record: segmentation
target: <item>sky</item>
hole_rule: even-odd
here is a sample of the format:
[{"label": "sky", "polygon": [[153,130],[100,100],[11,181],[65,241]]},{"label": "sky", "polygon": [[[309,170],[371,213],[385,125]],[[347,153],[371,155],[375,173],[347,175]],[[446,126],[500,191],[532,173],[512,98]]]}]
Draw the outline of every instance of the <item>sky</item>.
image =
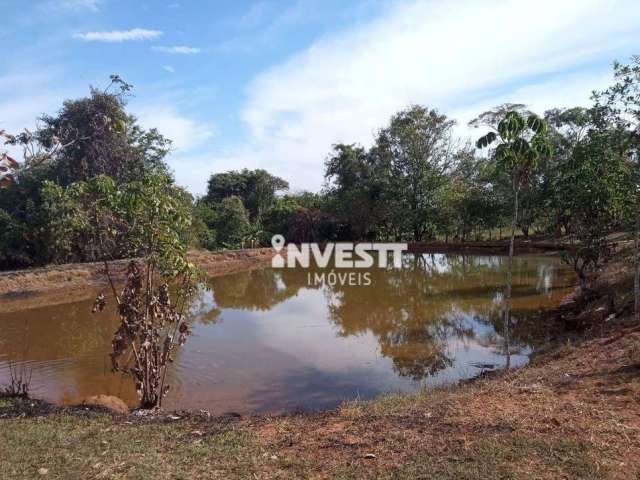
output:
[{"label": "sky", "polygon": [[65,99],[85,96],[90,86],[105,87],[114,73],[135,86],[127,107],[145,128],[156,127],[175,143],[167,160],[178,183],[197,195],[204,193],[210,174],[241,168],[263,168],[289,181],[292,191],[318,191],[323,185],[324,163],[334,143],[357,143],[368,146],[394,113],[415,103],[439,110],[457,121],[456,132],[463,138],[475,138],[483,133],[467,127],[467,122],[485,110],[505,102],[522,102],[541,115],[547,108],[589,105],[591,92],[611,84],[612,63],[640,53],[640,0],[323,0],[135,0],[0,0],[0,128],[12,132],[34,127],[38,116],[57,112]]}]

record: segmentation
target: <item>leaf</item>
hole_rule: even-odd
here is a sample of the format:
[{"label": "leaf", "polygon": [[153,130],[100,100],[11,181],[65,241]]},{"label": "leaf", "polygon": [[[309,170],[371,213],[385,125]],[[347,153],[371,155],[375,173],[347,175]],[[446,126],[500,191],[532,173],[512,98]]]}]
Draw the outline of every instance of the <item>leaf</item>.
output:
[{"label": "leaf", "polygon": [[509,111],[506,115],[504,119],[500,122],[498,126],[498,130],[501,136],[505,141],[509,141],[514,139],[518,137],[523,131],[525,127],[525,122],[522,116],[518,112],[514,111]]},{"label": "leaf", "polygon": [[488,146],[496,140],[497,136],[495,132],[489,132],[484,136],[477,140],[476,145],[477,148],[484,148]]},{"label": "leaf", "polygon": [[511,148],[515,154],[525,157],[531,150],[530,146],[528,142],[522,138],[516,138],[512,144]]},{"label": "leaf", "polygon": [[546,124],[543,119],[538,116],[532,113],[527,119],[527,125],[534,133],[539,134],[546,132]]}]

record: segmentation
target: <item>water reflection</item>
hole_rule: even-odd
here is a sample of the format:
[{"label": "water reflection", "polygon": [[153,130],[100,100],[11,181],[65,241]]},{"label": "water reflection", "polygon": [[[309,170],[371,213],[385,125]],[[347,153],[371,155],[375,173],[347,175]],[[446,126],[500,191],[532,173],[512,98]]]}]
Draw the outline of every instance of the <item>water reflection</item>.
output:
[{"label": "water reflection", "polygon": [[[404,256],[402,269],[370,270],[372,287],[348,285],[324,285],[329,320],[335,324],[338,336],[347,337],[371,333],[376,337],[381,355],[391,359],[397,374],[419,381],[453,365],[456,352],[451,348],[468,345],[473,341],[497,355],[505,354],[502,340],[496,332],[502,331],[502,287],[507,266],[505,257],[424,254]],[[266,270],[238,273],[233,283],[226,278],[212,279],[210,283],[217,306],[224,308],[267,310],[295,295],[303,288],[309,288],[310,273],[305,270]],[[523,321],[532,318],[540,308],[552,303],[563,293],[567,283],[567,271],[558,272],[560,265],[553,261],[530,257],[516,258],[516,274],[514,278],[514,324],[524,326]],[[510,353],[520,355],[528,351],[536,339],[529,328],[518,328],[509,348]],[[311,269],[312,274],[323,270]]]},{"label": "water reflection", "polygon": [[212,278],[208,283],[214,294],[215,303],[219,308],[228,309],[237,308],[260,311],[267,311],[286,300],[296,295],[300,289],[307,286],[307,271],[300,269],[292,269],[276,270],[269,268],[254,270],[221,277]]},{"label": "water reflection", "polygon": [[[203,289],[191,308],[195,333],[178,354],[169,379],[173,389],[167,401],[170,408],[206,408],[218,412],[326,408],[348,398],[369,397],[385,391],[403,391],[450,382],[477,374],[479,365],[504,365],[501,307],[507,260],[502,256],[405,255],[401,269],[370,269],[371,286],[309,285],[309,271],[302,269],[256,270],[210,279],[208,291]],[[0,315],[0,383],[7,380],[7,361],[27,362],[33,369],[34,394],[56,401],[72,403],[92,394],[105,393],[118,395],[133,405],[137,399],[128,379],[109,373],[110,338],[117,325],[115,315],[92,317],[90,302],[68,305]],[[520,364],[545,333],[534,319],[538,310],[558,303],[573,278],[556,259],[545,257],[517,257],[515,263],[511,342],[512,364]]]}]

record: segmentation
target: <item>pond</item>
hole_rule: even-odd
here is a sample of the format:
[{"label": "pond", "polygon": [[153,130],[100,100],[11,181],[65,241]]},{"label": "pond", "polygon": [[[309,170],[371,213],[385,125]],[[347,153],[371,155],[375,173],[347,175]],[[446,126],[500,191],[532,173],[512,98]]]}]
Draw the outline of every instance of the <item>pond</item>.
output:
[{"label": "pond", "polygon": [[[499,368],[505,364],[505,347],[502,338],[501,303],[508,258],[500,256],[471,256],[451,254],[404,255],[402,268],[370,269],[369,286],[309,283],[309,270],[266,268],[212,278],[195,299],[191,308],[193,334],[179,351],[169,373],[170,392],[164,406],[171,409],[206,409],[214,413],[237,412],[241,413],[323,409],[332,407],[347,399],[370,398],[385,392],[411,391],[451,383],[477,375],[484,368]],[[130,379],[110,372],[109,352],[117,321],[114,312],[91,315],[92,301],[0,314],[0,385],[8,383],[10,362],[31,371],[31,395],[58,403],[72,405],[93,394],[117,395],[133,407],[138,401]],[[536,317],[538,310],[557,305],[570,291],[574,275],[555,257],[523,256],[514,258],[513,332],[510,347],[512,366],[523,365],[538,342],[544,341],[545,330]]]}]

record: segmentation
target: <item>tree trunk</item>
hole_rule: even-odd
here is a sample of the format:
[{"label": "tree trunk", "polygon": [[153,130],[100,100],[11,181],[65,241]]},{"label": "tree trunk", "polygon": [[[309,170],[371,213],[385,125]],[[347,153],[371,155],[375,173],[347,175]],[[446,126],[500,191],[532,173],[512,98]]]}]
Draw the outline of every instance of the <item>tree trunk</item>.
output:
[{"label": "tree trunk", "polygon": [[640,193],[636,193],[636,211],[635,234],[634,245],[635,263],[634,286],[634,310],[636,323],[640,323]]},{"label": "tree trunk", "polygon": [[516,223],[517,225],[518,203],[518,189],[514,184],[514,206],[513,217],[511,227],[511,234],[509,248],[507,280],[504,319],[504,335],[506,359],[506,369],[510,369],[510,360],[509,341],[511,317],[512,278],[512,273],[514,250]]}]

